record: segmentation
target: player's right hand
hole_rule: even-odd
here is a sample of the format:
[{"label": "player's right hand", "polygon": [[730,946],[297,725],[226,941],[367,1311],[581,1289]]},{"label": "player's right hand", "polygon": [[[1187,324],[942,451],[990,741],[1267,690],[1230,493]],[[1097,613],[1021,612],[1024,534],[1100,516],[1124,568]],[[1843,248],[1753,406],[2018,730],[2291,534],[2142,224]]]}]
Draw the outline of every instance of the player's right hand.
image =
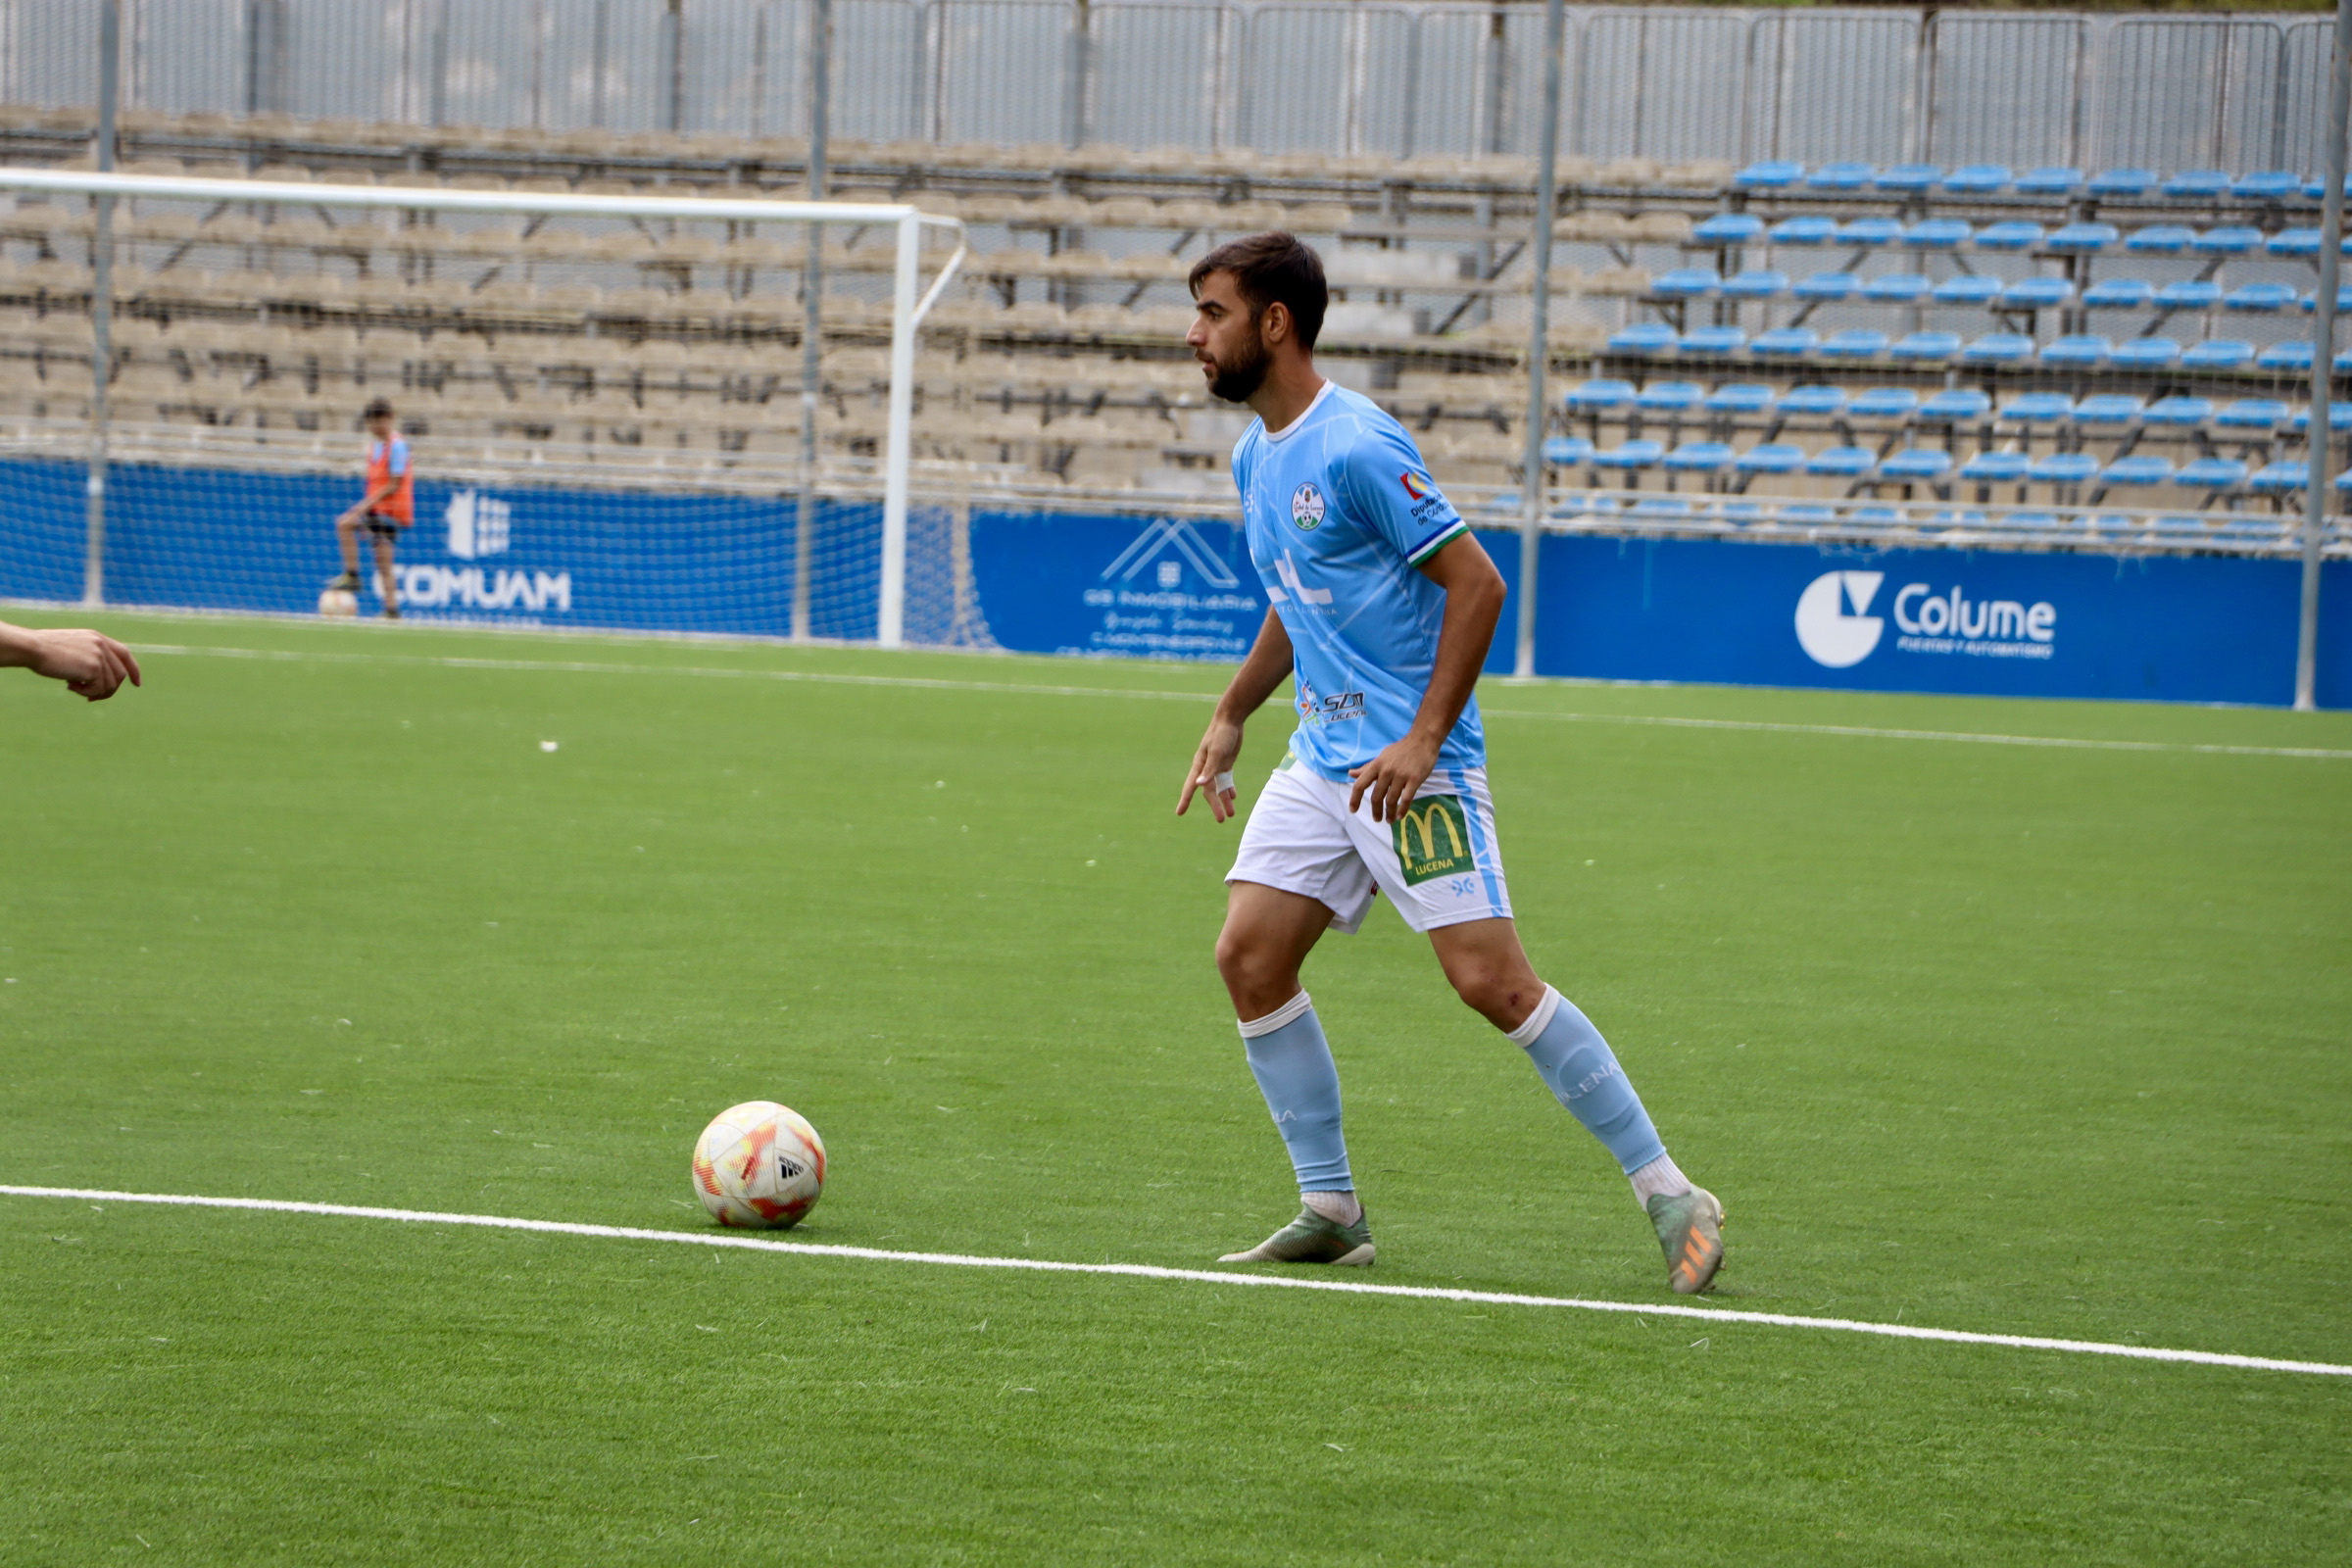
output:
[{"label": "player's right hand", "polygon": [[1221,823],[1238,814],[1231,771],[1241,750],[1243,726],[1220,716],[1212,719],[1189,768],[1176,810],[1177,815],[1185,815],[1197,791],[1206,800],[1215,821]]},{"label": "player's right hand", "polygon": [[126,679],[133,685],[141,684],[141,673],[135,658],[125,646],[92,629],[53,629],[33,632],[30,666],[36,673],[64,681],[69,690],[94,703],[112,696]]}]

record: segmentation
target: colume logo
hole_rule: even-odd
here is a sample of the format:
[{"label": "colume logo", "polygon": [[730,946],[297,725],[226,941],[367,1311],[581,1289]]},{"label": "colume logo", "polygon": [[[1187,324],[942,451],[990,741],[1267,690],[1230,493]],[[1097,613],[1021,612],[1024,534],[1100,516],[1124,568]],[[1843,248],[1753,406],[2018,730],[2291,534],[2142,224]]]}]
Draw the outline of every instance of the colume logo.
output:
[{"label": "colume logo", "polygon": [[1866,613],[1884,580],[1884,573],[1873,571],[1833,571],[1816,578],[1801,594],[1794,612],[1794,625],[1799,644],[1814,662],[1829,668],[1845,668],[1860,662],[1878,647],[1884,628],[1884,618]]}]

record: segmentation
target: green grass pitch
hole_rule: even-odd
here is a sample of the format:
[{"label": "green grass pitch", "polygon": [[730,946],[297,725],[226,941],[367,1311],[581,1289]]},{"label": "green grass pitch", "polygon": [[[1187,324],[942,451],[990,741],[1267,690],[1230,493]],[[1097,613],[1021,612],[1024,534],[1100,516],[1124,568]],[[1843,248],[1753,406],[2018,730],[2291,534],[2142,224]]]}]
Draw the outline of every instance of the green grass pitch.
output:
[{"label": "green grass pitch", "polygon": [[[686,1157],[708,1116],[748,1097],[796,1104],[828,1138],[833,1179],[802,1238],[886,1248],[1199,1266],[1288,1217],[1294,1198],[1208,957],[1236,829],[1169,810],[1222,669],[105,616],[149,655],[147,687],[93,709],[19,672],[0,673],[0,1182],[264,1197],[696,1229]],[[2352,1525],[2352,1380],[1681,1320],[1087,1276],[1038,1276],[321,1218],[0,1199],[0,1562],[1310,1563],[2309,1561],[2339,1555]],[[2352,761],[2179,751],[2082,750],[1608,721],[1671,717],[2352,750],[2352,716],[1719,690],[1488,685],[1494,778],[1515,905],[1536,961],[1610,1034],[1681,1163],[1728,1203],[1721,1306],[2352,1362],[2340,1275],[2352,1203]],[[1619,1177],[1510,1047],[1449,997],[1425,947],[1384,909],[1309,966],[1348,1093],[1350,1144],[1382,1250],[1372,1280],[1665,1302],[1663,1264]],[[1281,755],[1279,711],[1252,729],[1245,784]]]}]

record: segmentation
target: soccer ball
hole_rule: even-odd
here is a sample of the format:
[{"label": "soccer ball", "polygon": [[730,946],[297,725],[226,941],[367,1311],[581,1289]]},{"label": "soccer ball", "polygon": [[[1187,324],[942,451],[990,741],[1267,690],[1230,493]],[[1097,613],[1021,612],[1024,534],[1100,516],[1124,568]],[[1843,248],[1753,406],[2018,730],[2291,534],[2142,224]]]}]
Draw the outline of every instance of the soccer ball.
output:
[{"label": "soccer ball", "polygon": [[357,595],[350,590],[330,587],[320,593],[318,604],[319,616],[331,618],[351,618],[357,616],[358,607]]},{"label": "soccer ball", "polygon": [[789,1228],[803,1218],[818,1200],[825,1172],[825,1150],[815,1129],[793,1109],[772,1102],[757,1101],[737,1104],[720,1113],[704,1131],[697,1143],[691,1166],[696,1193],[711,1215],[723,1225],[748,1228]]}]

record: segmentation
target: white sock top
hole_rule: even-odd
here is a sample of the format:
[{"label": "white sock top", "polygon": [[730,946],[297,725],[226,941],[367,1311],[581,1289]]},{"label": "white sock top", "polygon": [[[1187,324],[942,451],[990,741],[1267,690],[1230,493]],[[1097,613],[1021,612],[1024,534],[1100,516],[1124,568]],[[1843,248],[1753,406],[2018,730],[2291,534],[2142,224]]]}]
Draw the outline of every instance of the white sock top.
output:
[{"label": "white sock top", "polygon": [[1279,1030],[1310,1010],[1312,1006],[1310,995],[1302,990],[1274,1011],[1256,1019],[1238,1021],[1240,1035],[1246,1039],[1251,1039]]},{"label": "white sock top", "polygon": [[1546,984],[1544,995],[1528,1017],[1516,1028],[1507,1032],[1506,1037],[1516,1044],[1526,1047],[1540,1037],[1552,1019],[1563,999],[1557,990]]}]

